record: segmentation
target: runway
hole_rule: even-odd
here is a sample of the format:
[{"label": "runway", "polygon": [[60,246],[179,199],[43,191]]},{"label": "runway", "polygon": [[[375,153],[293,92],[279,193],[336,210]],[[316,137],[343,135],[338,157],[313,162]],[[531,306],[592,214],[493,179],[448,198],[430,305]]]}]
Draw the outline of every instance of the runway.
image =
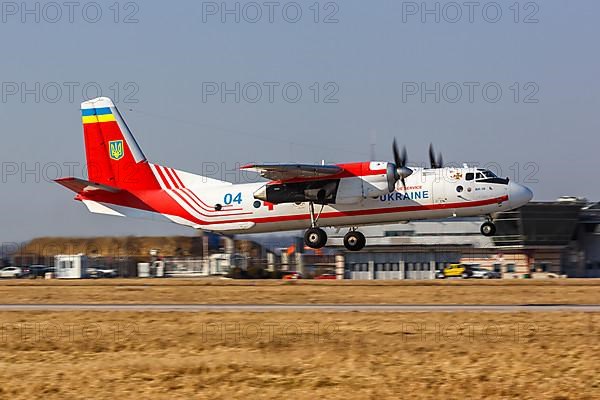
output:
[{"label": "runway", "polygon": [[426,305],[402,304],[387,304],[383,305],[375,304],[0,304],[0,311],[102,311],[106,312],[125,311],[148,312],[400,312],[404,313],[409,312],[419,313],[432,312],[478,312],[501,313],[526,312],[600,312],[600,304],[553,304],[487,305],[453,305],[431,304]]}]

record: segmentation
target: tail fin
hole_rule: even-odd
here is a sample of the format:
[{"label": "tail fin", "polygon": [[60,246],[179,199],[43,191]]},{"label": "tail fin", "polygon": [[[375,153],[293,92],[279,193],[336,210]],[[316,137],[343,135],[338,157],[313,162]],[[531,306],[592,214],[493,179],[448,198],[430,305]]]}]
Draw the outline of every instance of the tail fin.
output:
[{"label": "tail fin", "polygon": [[89,180],[100,184],[123,189],[159,189],[160,187],[142,151],[115,105],[109,98],[101,97],[81,103],[82,118]]}]

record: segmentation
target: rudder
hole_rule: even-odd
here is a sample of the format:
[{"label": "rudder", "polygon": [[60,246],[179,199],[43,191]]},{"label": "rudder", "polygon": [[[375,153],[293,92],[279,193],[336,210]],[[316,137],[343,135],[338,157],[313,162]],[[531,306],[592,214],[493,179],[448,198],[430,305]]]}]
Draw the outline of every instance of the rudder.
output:
[{"label": "rudder", "polygon": [[150,168],[146,158],[120,113],[110,98],[101,97],[81,103],[82,119],[84,134],[88,175],[90,181],[123,189],[156,189],[160,187]]}]

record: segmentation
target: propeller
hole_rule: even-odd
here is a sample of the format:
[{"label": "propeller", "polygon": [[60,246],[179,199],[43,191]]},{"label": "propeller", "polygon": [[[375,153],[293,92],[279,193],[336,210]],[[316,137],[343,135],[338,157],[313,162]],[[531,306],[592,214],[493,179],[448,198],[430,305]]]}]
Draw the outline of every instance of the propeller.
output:
[{"label": "propeller", "polygon": [[439,153],[438,154],[438,158],[436,159],[434,150],[433,145],[434,144],[430,143],[429,150],[429,154],[430,164],[432,169],[442,168],[443,166],[443,160],[441,152]]},{"label": "propeller", "polygon": [[403,146],[402,153],[399,152],[397,144],[396,139],[394,139],[393,144],[393,148],[394,162],[396,167],[394,173],[396,181],[400,180],[402,183],[405,190],[406,190],[406,186],[405,179],[413,173],[413,170],[406,166],[407,158],[407,154],[406,147]]}]

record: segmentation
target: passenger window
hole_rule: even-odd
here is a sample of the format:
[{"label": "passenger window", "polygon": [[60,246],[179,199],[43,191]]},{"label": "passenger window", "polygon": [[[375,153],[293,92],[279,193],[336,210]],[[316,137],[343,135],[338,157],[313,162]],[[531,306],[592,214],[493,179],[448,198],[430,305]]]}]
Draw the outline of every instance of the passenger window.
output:
[{"label": "passenger window", "polygon": [[476,176],[476,179],[482,179],[484,178],[483,174],[478,172]]},{"label": "passenger window", "polygon": [[474,173],[467,173],[466,176],[466,180],[469,181],[473,180],[474,178]]}]

